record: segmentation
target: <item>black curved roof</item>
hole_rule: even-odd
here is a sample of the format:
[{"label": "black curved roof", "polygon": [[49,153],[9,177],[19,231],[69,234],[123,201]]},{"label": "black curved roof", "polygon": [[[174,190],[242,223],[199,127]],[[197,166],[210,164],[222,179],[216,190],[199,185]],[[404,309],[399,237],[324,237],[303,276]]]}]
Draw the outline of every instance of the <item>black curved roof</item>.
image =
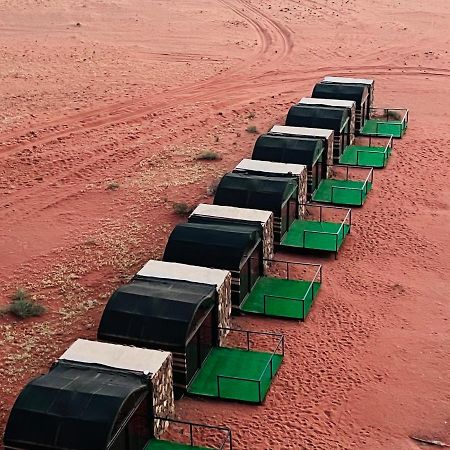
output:
[{"label": "black curved roof", "polygon": [[361,106],[362,101],[368,94],[368,89],[367,85],[357,84],[345,84],[321,82],[316,84],[312,92],[311,97],[316,98],[334,99],[355,101],[358,110]]},{"label": "black curved roof", "polygon": [[253,150],[252,159],[257,160],[270,161],[286,163],[303,164],[311,168],[321,156],[324,150],[323,142],[321,139],[307,138],[299,138],[287,136],[264,134],[259,137],[256,142]]},{"label": "black curved roof", "polygon": [[100,367],[66,362],[58,362],[50,372],[29,382],[19,395],[11,411],[5,432],[4,441],[5,446],[28,449],[105,450],[116,432],[118,418],[127,415],[129,411],[122,411],[126,401],[136,396],[136,403],[142,399],[147,388],[146,380],[143,376],[129,372],[112,371]]},{"label": "black curved roof", "polygon": [[214,200],[214,204],[218,205],[238,207],[271,211],[276,215],[280,215],[283,204],[296,192],[297,186],[297,179],[293,176],[292,178],[284,177],[262,176],[250,174],[232,172],[225,175],[220,182],[217,188]]},{"label": "black curved roof", "polygon": [[261,240],[258,226],[222,224],[185,223],[177,225],[173,230],[168,240],[163,257],[163,261],[175,262],[213,268],[229,270],[240,270],[242,264],[249,253]]},{"label": "black curved roof", "polygon": [[216,290],[214,286],[186,281],[150,278],[136,279],[128,284],[122,286],[115,291],[107,303],[98,328],[98,340],[166,350],[177,348],[184,348],[192,333],[197,313],[203,315],[214,306]]},{"label": "black curved roof", "polygon": [[335,133],[339,133],[348,118],[348,110],[344,108],[339,108],[316,105],[307,105],[299,104],[291,107],[286,118],[286,126],[296,126],[329,129],[333,130]]}]

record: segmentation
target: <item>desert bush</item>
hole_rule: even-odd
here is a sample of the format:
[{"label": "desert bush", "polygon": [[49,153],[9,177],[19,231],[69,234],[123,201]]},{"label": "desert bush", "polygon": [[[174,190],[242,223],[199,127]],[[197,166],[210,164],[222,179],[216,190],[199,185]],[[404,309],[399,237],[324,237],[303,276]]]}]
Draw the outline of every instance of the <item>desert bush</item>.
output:
[{"label": "desert bush", "polygon": [[388,110],[387,113],[387,117],[390,119],[399,121],[400,119],[401,121],[401,114],[397,111]]},{"label": "desert bush", "polygon": [[258,133],[258,130],[256,126],[254,125],[249,125],[246,129],[247,132],[255,134]]},{"label": "desert bush", "polygon": [[221,180],[221,178],[219,177],[211,182],[206,191],[208,196],[212,196],[211,197],[215,195],[219,184]]},{"label": "desert bush", "polygon": [[195,158],[197,160],[219,160],[221,159],[221,155],[217,152],[213,150],[205,150],[198,154]]},{"label": "desert bush", "polygon": [[185,217],[189,216],[192,212],[194,208],[186,203],[184,202],[177,202],[173,204],[173,209],[176,214],[180,216]]},{"label": "desert bush", "polygon": [[118,182],[114,181],[109,181],[106,188],[108,190],[117,190],[119,187],[120,186]]},{"label": "desert bush", "polygon": [[21,318],[25,318],[44,315],[45,311],[45,307],[40,304],[31,298],[30,294],[23,288],[18,288],[11,298],[11,304],[7,307],[2,310],[3,313],[9,313],[17,317]]}]

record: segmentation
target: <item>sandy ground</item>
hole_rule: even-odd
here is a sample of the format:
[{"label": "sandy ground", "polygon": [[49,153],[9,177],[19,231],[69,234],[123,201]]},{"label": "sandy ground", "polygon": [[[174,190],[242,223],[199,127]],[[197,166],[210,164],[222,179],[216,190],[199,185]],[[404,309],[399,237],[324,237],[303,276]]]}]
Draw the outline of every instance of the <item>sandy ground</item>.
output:
[{"label": "sandy ground", "polygon": [[[450,442],[449,321],[450,188],[447,177],[450,153],[448,101],[450,97],[450,17],[447,0],[333,0],[275,0],[271,2],[244,0],[150,1],[127,0],[103,1],[0,0],[0,304],[6,304],[17,286],[27,287],[49,310],[42,318],[24,321],[0,317],[0,433],[15,397],[29,379],[45,370],[76,337],[94,338],[98,321],[107,297],[148,259],[160,256],[169,232],[180,219],[172,213],[172,202],[183,201],[193,204],[209,200],[206,187],[250,153],[256,136],[245,131],[250,124],[263,131],[283,119],[291,102],[310,93],[313,83],[327,73],[376,77],[376,104],[410,107],[411,121],[406,138],[397,142],[388,169],[375,173],[375,188],[363,209],[354,212],[355,226],[338,259],[323,259],[325,283],[306,324],[240,317],[234,320],[236,326],[281,331],[286,335],[286,358],[263,407],[184,399],[176,405],[180,417],[231,426],[237,449],[419,449],[408,436],[413,434]],[[219,151],[224,159],[212,163],[193,160],[204,148]],[[120,188],[108,189],[113,180]]]}]

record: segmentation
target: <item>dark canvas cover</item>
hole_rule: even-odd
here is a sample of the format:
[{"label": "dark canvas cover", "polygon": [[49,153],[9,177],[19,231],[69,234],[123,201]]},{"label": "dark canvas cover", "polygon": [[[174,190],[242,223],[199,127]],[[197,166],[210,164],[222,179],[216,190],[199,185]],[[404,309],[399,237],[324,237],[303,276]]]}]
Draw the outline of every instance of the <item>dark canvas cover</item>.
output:
[{"label": "dark canvas cover", "polygon": [[310,127],[314,128],[329,129],[338,134],[340,133],[348,117],[348,110],[343,108],[328,107],[316,105],[293,105],[289,111],[286,120],[286,125],[289,126]]}]

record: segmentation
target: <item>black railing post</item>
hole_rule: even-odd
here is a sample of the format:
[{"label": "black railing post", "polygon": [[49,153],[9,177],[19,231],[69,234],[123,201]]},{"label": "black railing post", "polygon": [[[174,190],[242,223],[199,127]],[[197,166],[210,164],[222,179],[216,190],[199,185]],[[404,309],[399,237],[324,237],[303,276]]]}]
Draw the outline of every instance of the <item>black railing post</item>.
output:
[{"label": "black railing post", "polygon": [[247,351],[250,351],[250,333],[247,329],[246,333],[247,335]]},{"label": "black railing post", "polygon": [[261,380],[258,380],[258,389],[259,399],[259,403],[262,403],[261,388]]},{"label": "black railing post", "polygon": [[219,375],[216,377],[217,381],[217,390],[219,400],[221,398],[220,395],[220,375]]},{"label": "black railing post", "polygon": [[192,424],[189,424],[190,434],[190,444],[192,448],[194,446],[193,433],[193,428]]}]

